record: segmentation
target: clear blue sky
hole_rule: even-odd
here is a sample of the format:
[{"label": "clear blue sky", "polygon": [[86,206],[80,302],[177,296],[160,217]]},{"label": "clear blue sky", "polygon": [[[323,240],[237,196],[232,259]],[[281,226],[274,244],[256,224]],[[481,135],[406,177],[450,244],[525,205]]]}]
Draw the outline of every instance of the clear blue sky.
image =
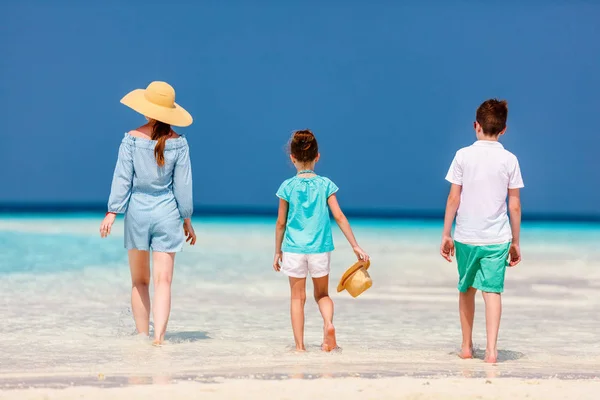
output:
[{"label": "clear blue sky", "polygon": [[442,210],[448,186],[443,177],[456,150],[475,141],[472,124],[478,103],[492,96],[509,100],[509,128],[503,144],[520,158],[526,188],[523,193],[525,211],[600,214],[600,2],[503,2],[492,5],[474,1],[444,2],[344,1],[78,2],[13,1],[0,3],[0,107],[2,118],[2,186],[0,202],[104,202],[107,198],[118,146],[124,132],[141,124],[144,119],[118,103],[123,95],[154,80],[166,80],[176,87],[178,101],[192,113],[196,123],[183,131],[191,144],[197,205],[248,206],[276,206],[275,192],[281,181],[293,173],[283,149],[292,129],[311,128],[319,140],[323,158],[317,170],[340,185],[340,202],[348,208],[380,208],[408,210]]}]

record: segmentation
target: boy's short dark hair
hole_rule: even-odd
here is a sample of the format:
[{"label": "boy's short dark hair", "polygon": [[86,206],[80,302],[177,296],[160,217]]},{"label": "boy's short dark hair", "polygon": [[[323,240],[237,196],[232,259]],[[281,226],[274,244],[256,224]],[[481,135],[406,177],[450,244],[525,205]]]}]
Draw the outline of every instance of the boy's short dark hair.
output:
[{"label": "boy's short dark hair", "polygon": [[476,120],[482,128],[484,134],[490,136],[497,136],[506,128],[506,124],[508,111],[507,100],[490,99],[482,103],[478,108],[476,114]]}]

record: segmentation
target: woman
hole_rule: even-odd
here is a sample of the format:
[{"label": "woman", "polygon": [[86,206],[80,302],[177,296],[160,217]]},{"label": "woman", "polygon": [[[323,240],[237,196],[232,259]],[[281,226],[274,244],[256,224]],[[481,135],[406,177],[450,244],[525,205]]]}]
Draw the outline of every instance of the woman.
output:
[{"label": "woman", "polygon": [[137,333],[149,336],[150,298],[149,294],[150,272],[149,253],[152,249],[153,263],[154,299],[153,315],[154,325],[154,346],[163,343],[171,306],[171,283],[173,274],[175,254],[183,249],[184,239],[193,246],[197,240],[191,221],[193,209],[192,190],[192,176],[188,145],[186,139],[173,131],[170,126],[188,127],[192,122],[192,118],[188,112],[175,103],[175,90],[165,82],[153,82],[145,89],[134,90],[122,99],[121,103],[144,115],[148,121],[145,125],[126,134],[120,146],[118,159],[113,178],[107,213],[101,225],[100,232],[102,237],[108,236],[117,214],[125,213],[125,246],[128,250],[132,282],[132,307]]}]

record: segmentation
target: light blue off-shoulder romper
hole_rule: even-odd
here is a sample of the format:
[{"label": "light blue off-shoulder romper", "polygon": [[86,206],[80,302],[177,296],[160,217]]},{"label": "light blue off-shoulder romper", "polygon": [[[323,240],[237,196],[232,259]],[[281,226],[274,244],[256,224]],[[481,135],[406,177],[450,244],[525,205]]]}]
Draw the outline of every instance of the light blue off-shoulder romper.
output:
[{"label": "light blue off-shoulder romper", "polygon": [[120,146],[118,159],[114,173],[107,211],[125,215],[125,245],[126,249],[151,250],[161,252],[181,252],[184,242],[183,219],[191,217],[193,210],[191,166],[188,143],[184,136],[166,141],[164,154],[165,165],[161,167],[157,164],[154,153],[156,141],[140,138],[126,134]]}]

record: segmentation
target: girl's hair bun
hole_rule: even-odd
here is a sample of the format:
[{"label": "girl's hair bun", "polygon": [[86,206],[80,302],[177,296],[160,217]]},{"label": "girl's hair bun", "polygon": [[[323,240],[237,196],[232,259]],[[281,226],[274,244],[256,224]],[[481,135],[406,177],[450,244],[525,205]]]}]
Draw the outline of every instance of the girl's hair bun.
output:
[{"label": "girl's hair bun", "polygon": [[317,141],[315,136],[310,130],[306,129],[307,130],[299,130],[294,132],[290,144],[290,152],[293,157],[300,162],[309,162],[315,160],[319,154]]}]

